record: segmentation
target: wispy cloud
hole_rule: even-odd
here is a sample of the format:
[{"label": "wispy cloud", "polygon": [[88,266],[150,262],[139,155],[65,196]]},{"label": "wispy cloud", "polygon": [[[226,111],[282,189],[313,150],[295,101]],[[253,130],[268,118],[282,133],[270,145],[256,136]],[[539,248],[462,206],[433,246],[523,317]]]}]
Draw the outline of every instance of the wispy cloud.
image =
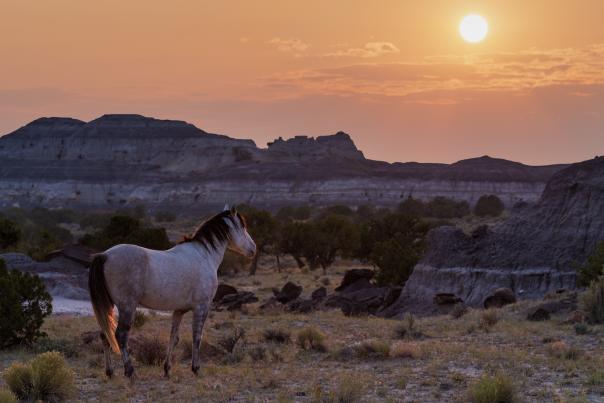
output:
[{"label": "wispy cloud", "polygon": [[286,39],[275,37],[268,41],[267,43],[276,47],[276,49],[282,52],[287,52],[298,53],[305,52],[310,46],[310,44],[306,43],[299,39],[295,38]]},{"label": "wispy cloud", "polygon": [[338,50],[338,51],[325,54],[325,56],[330,57],[345,57],[368,58],[372,58],[388,54],[399,53],[400,51],[393,43],[389,42],[370,42],[359,48],[350,48],[343,50]]},{"label": "wispy cloud", "polygon": [[[476,90],[481,91],[522,91],[548,86],[604,84],[604,43],[581,48],[571,48],[543,50],[531,49],[524,52],[479,54],[468,56],[440,56],[428,58],[418,62],[376,63],[357,63],[325,68],[298,70],[262,78],[260,85],[272,88],[276,91],[280,88],[288,88],[289,96],[293,87],[302,95],[315,94],[354,94],[400,96],[438,91]],[[445,104],[451,103],[453,99],[447,96]],[[386,49],[389,47],[376,46],[374,49]]]}]

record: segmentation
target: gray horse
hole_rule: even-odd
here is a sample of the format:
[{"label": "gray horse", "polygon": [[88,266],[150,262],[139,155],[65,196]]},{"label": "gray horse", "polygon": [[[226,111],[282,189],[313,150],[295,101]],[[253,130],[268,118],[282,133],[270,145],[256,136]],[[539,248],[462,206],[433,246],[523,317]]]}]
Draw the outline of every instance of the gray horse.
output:
[{"label": "gray horse", "polygon": [[[173,311],[171,334],[164,366],[165,377],[170,375],[172,352],[178,342],[178,331],[183,314],[189,311],[193,312],[192,332],[193,336],[192,371],[197,375],[200,367],[199,352],[203,326],[217,288],[217,270],[228,248],[249,258],[254,257],[256,246],[246,229],[244,218],[233,209],[227,209],[204,222],[192,236],[167,251],[159,251],[128,244],[117,245],[94,257],[89,273],[89,287],[92,305],[100,328],[105,360],[106,375],[111,377],[113,373],[110,348],[122,355],[125,376],[132,377],[134,370],[128,352],[128,336],[137,306],[158,310]],[[114,305],[119,310],[119,318],[116,324],[113,314]]]}]

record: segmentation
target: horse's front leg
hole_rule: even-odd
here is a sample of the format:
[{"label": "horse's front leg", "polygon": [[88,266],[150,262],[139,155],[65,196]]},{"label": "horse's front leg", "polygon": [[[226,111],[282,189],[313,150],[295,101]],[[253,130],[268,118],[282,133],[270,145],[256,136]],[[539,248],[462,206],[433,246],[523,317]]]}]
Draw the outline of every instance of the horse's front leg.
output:
[{"label": "horse's front leg", "polygon": [[118,325],[116,331],[116,337],[121,353],[124,366],[124,373],[128,378],[132,377],[134,370],[128,352],[128,340],[129,334],[133,321],[136,307],[132,308],[118,307],[119,313]]},{"label": "horse's front leg", "polygon": [[179,339],[179,328],[183,315],[186,311],[174,311],[172,317],[172,325],[169,345],[168,346],[166,359],[164,363],[164,373],[167,378],[170,374],[171,365],[171,361],[173,350],[178,343]]},{"label": "horse's front leg", "polygon": [[192,360],[192,370],[195,375],[198,375],[199,370],[200,366],[199,361],[200,360],[199,355],[200,346],[202,335],[203,327],[207,318],[209,309],[209,304],[203,303],[195,308],[193,312],[192,333],[193,333]]}]

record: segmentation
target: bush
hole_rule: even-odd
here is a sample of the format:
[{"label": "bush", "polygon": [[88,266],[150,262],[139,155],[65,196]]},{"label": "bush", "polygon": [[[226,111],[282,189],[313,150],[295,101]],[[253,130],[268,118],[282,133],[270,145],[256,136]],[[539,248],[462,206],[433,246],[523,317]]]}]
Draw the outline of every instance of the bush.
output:
[{"label": "bush", "polygon": [[290,333],[286,330],[282,329],[266,329],[263,334],[265,340],[269,342],[279,343],[280,344],[289,343],[291,339]]},{"label": "bush", "polygon": [[503,203],[500,198],[495,195],[484,195],[479,198],[474,208],[474,214],[481,217],[487,216],[491,216],[496,217],[501,215],[505,208]]},{"label": "bush", "polygon": [[299,332],[297,336],[297,342],[298,346],[304,350],[312,350],[320,352],[327,352],[327,346],[325,343],[325,335],[321,331],[316,329],[312,327],[307,327]]},{"label": "bush", "polygon": [[0,218],[0,249],[5,249],[16,245],[19,241],[21,237],[21,232],[19,228],[16,223],[8,219],[4,218]]},{"label": "bush", "polygon": [[15,395],[11,392],[8,390],[0,389],[0,403],[17,403],[17,399]]},{"label": "bush", "polygon": [[588,323],[595,324],[604,323],[604,276],[600,276],[598,279],[593,281],[586,291],[579,296],[579,307],[585,312],[586,318]]},{"label": "bush", "polygon": [[422,337],[423,333],[417,328],[415,318],[411,313],[407,313],[404,317],[402,322],[394,328],[395,333],[395,337],[401,339],[417,339]]},{"label": "bush", "polygon": [[0,324],[0,348],[21,344],[31,344],[38,338],[44,335],[40,330],[45,317],[52,313],[51,298],[39,277],[28,273],[23,273],[16,270],[7,270],[3,260],[0,259]]},{"label": "bush", "polygon": [[548,345],[547,350],[550,355],[556,358],[564,359],[569,360],[574,360],[578,359],[581,355],[582,351],[577,348],[573,346],[569,346],[563,341],[557,341]]},{"label": "bush", "polygon": [[578,335],[584,335],[588,333],[589,331],[589,329],[587,325],[583,323],[576,323],[574,326],[575,333]]},{"label": "bush", "polygon": [[140,220],[130,216],[120,215],[112,216],[109,222],[101,231],[91,234],[85,234],[79,242],[85,245],[100,250],[105,250],[115,245],[124,243],[133,244],[152,249],[166,250],[172,246],[168,238],[164,228],[160,228],[146,227],[142,226]]},{"label": "bush", "polygon": [[340,379],[340,381],[335,391],[326,393],[320,386],[316,387],[311,398],[311,403],[350,403],[361,402],[364,394],[365,385],[361,382],[360,382],[358,377],[353,375],[346,375]]},{"label": "bush", "polygon": [[233,329],[231,333],[224,336],[217,342],[225,351],[229,353],[233,353],[237,344],[238,344],[240,340],[243,341],[245,337],[245,330],[240,327]]},{"label": "bush", "polygon": [[148,317],[145,313],[145,312],[140,310],[136,310],[133,322],[133,327],[137,329],[141,328],[148,321]]},{"label": "bush", "polygon": [[584,266],[578,268],[578,279],[577,281],[580,286],[589,286],[593,281],[597,280],[600,276],[604,275],[604,241],[601,241],[596,247],[592,254],[588,257],[587,261]]},{"label": "bush", "polygon": [[498,313],[496,309],[487,309],[482,312],[480,317],[479,326],[486,332],[490,331],[492,327],[496,325],[499,321],[499,317]]},{"label": "bush", "polygon": [[384,359],[390,357],[390,345],[383,341],[375,340],[370,341],[365,341],[355,346],[354,350],[356,354],[359,358],[363,358]]},{"label": "bush", "polygon": [[474,403],[511,403],[517,401],[517,396],[514,384],[509,377],[502,375],[498,375],[494,377],[488,376],[484,376],[472,385],[470,387],[468,394],[469,400]]},{"label": "bush", "polygon": [[426,216],[436,218],[446,219],[453,218],[460,218],[470,214],[470,209],[468,203],[465,201],[458,201],[441,196],[437,196],[431,200],[426,205]]},{"label": "bush", "polygon": [[403,342],[400,341],[393,344],[390,351],[391,356],[397,358],[403,358],[416,359],[421,358],[423,354],[421,348],[417,344],[413,343]]},{"label": "bush", "polygon": [[166,356],[166,347],[167,343],[156,337],[151,338],[143,336],[136,340],[133,344],[133,354],[137,361],[144,365],[153,366],[158,366],[162,364]]},{"label": "bush", "polygon": [[43,353],[52,351],[56,351],[62,353],[66,357],[77,357],[79,354],[77,347],[73,341],[66,339],[51,339],[47,337],[43,337],[36,340],[32,346],[32,350],[36,353]]},{"label": "bush", "polygon": [[74,375],[72,370],[68,368],[62,355],[57,352],[48,352],[37,356],[27,364],[19,363],[14,363],[5,371],[4,378],[11,391],[21,400],[32,401],[38,401],[59,402],[67,399],[75,392]]},{"label": "bush", "polygon": [[455,319],[459,319],[463,316],[468,312],[468,309],[466,305],[462,303],[458,303],[453,306],[453,307],[450,313],[451,317]]},{"label": "bush", "polygon": [[173,222],[176,220],[176,216],[173,213],[164,211],[159,211],[155,216],[156,221],[159,222]]}]

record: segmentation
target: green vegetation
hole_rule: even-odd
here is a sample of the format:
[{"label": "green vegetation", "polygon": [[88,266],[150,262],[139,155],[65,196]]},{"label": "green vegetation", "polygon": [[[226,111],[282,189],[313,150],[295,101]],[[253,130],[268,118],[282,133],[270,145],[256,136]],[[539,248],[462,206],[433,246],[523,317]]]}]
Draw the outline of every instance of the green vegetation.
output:
[{"label": "green vegetation", "polygon": [[588,323],[595,324],[604,323],[604,276],[600,276],[590,284],[586,291],[579,296],[579,307],[585,312]]},{"label": "green vegetation", "polygon": [[73,371],[68,367],[62,355],[57,352],[47,352],[36,357],[27,364],[17,362],[12,364],[4,373],[4,379],[6,383],[19,400],[30,401],[36,401],[40,400],[50,402],[58,402],[63,401],[72,396],[75,390],[74,375]]},{"label": "green vegetation", "polygon": [[21,232],[16,223],[8,219],[4,218],[0,218],[0,249],[6,249],[17,244],[21,237]]},{"label": "green vegetation", "polygon": [[469,400],[474,403],[511,403],[517,401],[517,395],[514,384],[510,378],[500,374],[493,377],[491,376],[484,376],[472,385],[470,387],[468,394]]},{"label": "green vegetation", "polygon": [[474,214],[481,217],[487,216],[491,216],[495,217],[500,216],[503,212],[505,207],[503,203],[500,198],[495,195],[484,195],[479,198],[474,208]]},{"label": "green vegetation", "polygon": [[143,226],[138,218],[129,216],[120,215],[111,217],[109,224],[105,226],[102,230],[91,234],[87,234],[79,241],[84,245],[100,250],[105,250],[117,244],[127,243],[141,246],[153,249],[169,249],[172,245],[168,238],[164,228],[158,228]]},{"label": "green vegetation", "polygon": [[52,311],[51,298],[39,277],[27,273],[23,273],[16,270],[7,270],[4,261],[0,259],[0,324],[0,349],[21,344],[30,344],[45,334],[40,329],[44,320]]},{"label": "green vegetation", "polygon": [[301,349],[305,350],[309,350],[321,352],[326,352],[328,348],[325,342],[325,335],[319,330],[313,327],[307,327],[299,332],[297,336],[297,344]]},{"label": "green vegetation", "polygon": [[17,403],[17,399],[15,395],[11,392],[8,390],[0,389],[0,403]]},{"label": "green vegetation", "polygon": [[577,271],[578,275],[578,284],[581,286],[588,286],[600,276],[604,275],[604,241],[598,242],[598,244],[592,254],[588,257],[587,261],[584,266],[580,267]]},{"label": "green vegetation", "polygon": [[458,201],[442,196],[438,196],[427,202],[424,202],[420,200],[409,197],[399,205],[398,210],[400,213],[412,216],[436,218],[443,219],[459,218],[470,214],[470,208],[468,203],[464,201]]}]

